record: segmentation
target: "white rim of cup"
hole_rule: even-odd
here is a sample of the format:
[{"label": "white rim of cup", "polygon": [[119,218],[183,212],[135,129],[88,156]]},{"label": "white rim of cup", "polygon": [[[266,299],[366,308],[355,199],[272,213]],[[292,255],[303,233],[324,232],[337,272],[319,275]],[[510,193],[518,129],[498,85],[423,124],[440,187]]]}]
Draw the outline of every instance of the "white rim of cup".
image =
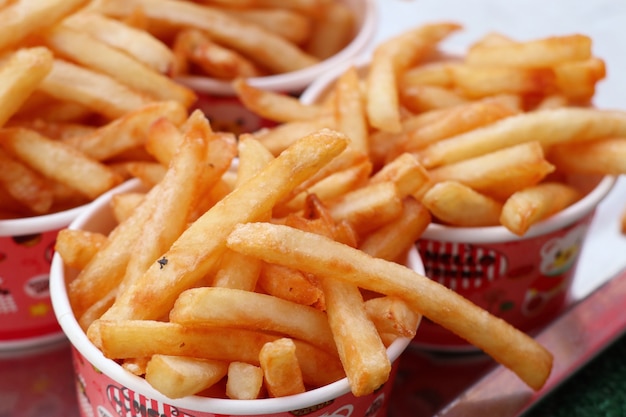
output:
[{"label": "white rim of cup", "polygon": [[89,204],[63,211],[55,213],[44,215],[28,217],[17,219],[0,220],[0,237],[9,236],[18,236],[44,232],[59,229],[65,227],[81,213]]},{"label": "white rim of cup", "polygon": [[[72,311],[65,285],[65,276],[63,262],[59,254],[55,252],[52,262],[50,276],[50,290],[53,308],[58,321],[66,336],[74,347],[86,360],[111,379],[138,393],[155,400],[184,409],[200,412],[236,415],[254,415],[287,412],[320,404],[344,395],[350,392],[350,386],[346,378],[316,389],[300,394],[279,398],[272,398],[253,400],[235,400],[192,396],[180,399],[170,399],[156,390],[144,379],[126,371],[114,361],[105,357],[99,349],[91,343],[79,325]],[[139,186],[139,181],[135,179],[127,182],[102,195],[91,203],[88,209],[83,212],[70,224],[69,229],[79,229],[97,211],[104,209],[113,194],[132,190]],[[412,340],[408,338],[399,338],[388,347],[387,354],[392,362],[396,361]],[[407,264],[419,273],[424,274],[423,264],[414,246],[409,252]]]},{"label": "white rim of cup", "polygon": [[[365,50],[375,35],[378,23],[377,3],[373,0],[364,0],[362,5],[363,11],[363,19],[360,29],[354,39],[343,49],[328,59],[306,68],[286,73],[262,77],[252,77],[245,80],[251,85],[261,89],[284,92],[299,92],[304,89],[320,75],[346,61],[357,57],[361,52]],[[177,77],[178,81],[197,91],[231,97],[234,93],[231,83],[207,77],[193,76]]]}]

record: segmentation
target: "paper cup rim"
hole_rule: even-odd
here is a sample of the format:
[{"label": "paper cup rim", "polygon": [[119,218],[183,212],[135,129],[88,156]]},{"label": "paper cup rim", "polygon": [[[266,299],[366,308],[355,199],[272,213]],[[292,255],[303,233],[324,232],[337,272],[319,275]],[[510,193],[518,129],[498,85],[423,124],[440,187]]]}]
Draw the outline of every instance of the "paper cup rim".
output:
[{"label": "paper cup rim", "polygon": [[[238,400],[192,396],[179,399],[168,398],[156,390],[144,379],[128,372],[113,360],[106,358],[98,348],[91,343],[81,328],[72,311],[66,289],[64,265],[59,253],[53,255],[50,273],[50,292],[54,313],[65,335],[74,347],[86,360],[111,379],[138,393],[161,402],[185,409],[198,412],[237,415],[255,415],[287,412],[312,406],[340,397],[350,392],[350,388],[347,377],[322,387],[299,394],[286,397],[249,400]],[[107,192],[99,197],[69,225],[69,229],[78,229],[109,202],[112,194],[133,190],[140,186],[140,182],[136,179],[127,182]],[[387,355],[393,363],[410,344],[411,338],[398,338],[387,348]],[[423,274],[423,264],[416,249],[410,248],[408,265]]]},{"label": "paper cup rim", "polygon": [[[267,90],[283,92],[300,92],[321,75],[341,64],[357,57],[361,52],[365,50],[375,36],[378,23],[377,5],[375,0],[363,0],[361,5],[364,9],[363,18],[360,29],[352,41],[340,51],[331,57],[313,65],[296,71],[261,77],[252,77],[245,79],[251,86]],[[230,82],[199,76],[186,76],[175,78],[181,83],[199,92],[225,96],[233,96],[235,92]]]},{"label": "paper cup rim", "polygon": [[86,204],[66,210],[50,214],[14,219],[0,220],[0,237],[26,235],[59,229],[67,226],[81,213],[90,205]]}]

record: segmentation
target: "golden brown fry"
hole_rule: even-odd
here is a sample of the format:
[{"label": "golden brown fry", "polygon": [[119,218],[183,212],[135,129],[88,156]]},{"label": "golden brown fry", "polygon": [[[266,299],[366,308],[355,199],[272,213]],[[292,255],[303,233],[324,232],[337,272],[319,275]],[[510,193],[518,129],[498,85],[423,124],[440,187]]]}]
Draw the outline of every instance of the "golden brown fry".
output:
[{"label": "golden brown fry", "polygon": [[234,361],[229,364],[227,376],[226,389],[226,394],[229,398],[239,400],[253,400],[260,397],[263,386],[263,370],[258,366],[242,362]]},{"label": "golden brown fry", "polygon": [[351,67],[338,78],[335,84],[334,109],[337,122],[337,129],[343,132],[350,138],[352,147],[366,154],[369,152],[369,129],[365,110],[364,99],[362,95],[359,75],[355,67]]},{"label": "golden brown fry", "polygon": [[500,44],[482,45],[474,45],[466,54],[466,62],[472,65],[481,65],[510,66],[527,68],[540,67],[547,67],[570,61],[579,61],[591,58],[591,39],[584,35],[576,34],[572,35],[556,36],[521,42],[504,42]]},{"label": "golden brown fry", "polygon": [[551,147],[548,152],[547,157],[557,168],[558,172],[591,174],[608,175],[620,175],[626,173],[626,137],[594,140],[582,143],[562,144]]},{"label": "golden brown fry", "polygon": [[306,51],[310,54],[320,59],[326,59],[334,55],[347,46],[353,37],[356,29],[356,24],[354,12],[345,4],[341,2],[327,2],[323,7],[321,16],[317,16],[314,21],[310,36],[306,44]]},{"label": "golden brown fry", "polygon": [[527,187],[538,183],[548,174],[554,171],[555,167],[546,160],[541,145],[537,142],[527,142],[475,157],[428,171],[433,182],[448,181],[458,181],[480,192],[496,198],[505,199],[515,192]]},{"label": "golden brown fry", "polygon": [[287,338],[282,338],[264,345],[259,354],[260,365],[263,370],[265,384],[271,397],[279,397],[303,393],[305,390],[302,374],[296,354],[296,347],[292,340]]},{"label": "golden brown fry", "polygon": [[[52,68],[53,58],[51,51],[43,47],[35,47],[31,48],[22,48],[11,54],[5,61],[0,64],[0,102],[3,104],[0,107],[0,126],[4,125],[9,118],[17,111],[26,100],[37,88],[39,84],[48,74]],[[4,28],[4,20],[2,26]]]},{"label": "golden brown fry", "polygon": [[502,203],[486,195],[484,195],[461,183],[456,181],[443,181],[433,185],[424,195],[421,201],[425,205],[435,218],[445,224],[464,227],[476,227],[495,226],[500,224],[500,215],[502,208]]},{"label": "golden brown fry", "polygon": [[237,97],[242,101],[243,105],[256,114],[269,120],[280,122],[285,122],[317,119],[326,115],[327,111],[324,107],[313,104],[309,105],[301,103],[297,98],[283,93],[275,92],[254,87],[244,79],[239,78],[232,82],[233,87],[237,93]]},{"label": "golden brown fry", "polygon": [[502,148],[530,141],[537,141],[547,147],[558,143],[569,142],[579,142],[611,137],[626,136],[626,112],[601,110],[589,108],[576,108],[570,107],[536,112],[529,112],[506,118],[479,129],[477,129],[436,142],[419,152],[420,161],[428,168],[459,161]]},{"label": "golden brown fry", "polygon": [[242,328],[279,334],[305,341],[334,354],[336,349],[326,316],[323,312],[317,309],[269,295],[230,288],[204,287],[186,290],[180,294],[169,314],[170,321],[189,326],[204,326]]},{"label": "golden brown fry", "polygon": [[398,95],[399,81],[396,77],[413,64],[433,49],[439,41],[461,27],[452,23],[442,23],[440,24],[425,25],[414,30],[409,31],[391,39],[377,46],[374,52],[367,76],[366,99],[366,107],[370,125],[381,130],[391,132],[401,132],[401,121]]},{"label": "golden brown fry", "polygon": [[63,259],[64,263],[71,268],[81,269],[85,267],[98,250],[107,242],[107,237],[103,234],[81,230],[69,229],[62,229],[57,235],[55,246],[55,251],[59,253]]},{"label": "golden brown fry", "polygon": [[417,85],[405,89],[400,92],[400,98],[401,104],[412,112],[416,114],[434,110],[458,106],[468,103],[468,99],[457,92],[443,87],[426,85]]},{"label": "golden brown fry", "polygon": [[509,230],[519,236],[523,236],[533,224],[545,219],[569,206],[580,198],[580,192],[575,188],[562,183],[554,182],[545,182],[526,188],[515,193],[507,199],[502,208],[500,219],[501,224]]},{"label": "golden brown fry", "polygon": [[151,357],[146,367],[145,376],[146,381],[156,389],[170,398],[181,398],[187,396],[196,394],[208,388],[218,382],[227,374],[228,368],[228,364],[222,361],[206,360],[191,358],[156,354]]}]

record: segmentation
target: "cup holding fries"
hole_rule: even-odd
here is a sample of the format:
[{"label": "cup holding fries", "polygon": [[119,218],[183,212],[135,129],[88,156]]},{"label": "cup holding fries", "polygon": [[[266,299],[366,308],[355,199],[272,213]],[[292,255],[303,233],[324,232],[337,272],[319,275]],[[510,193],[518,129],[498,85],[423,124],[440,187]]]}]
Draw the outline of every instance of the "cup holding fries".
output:
[{"label": "cup holding fries", "polygon": [[[201,417],[209,417],[217,414],[267,416],[289,416],[300,410],[310,409],[310,416],[340,415],[348,409],[359,415],[365,415],[369,412],[384,410],[391,391],[400,356],[410,343],[410,338],[398,338],[387,347],[387,354],[393,365],[389,379],[381,388],[367,395],[356,397],[351,393],[350,385],[345,377],[319,388],[309,390],[303,393],[276,398],[269,398],[246,401],[218,397],[194,396],[172,399],[159,392],[142,377],[134,375],[114,360],[107,358],[88,338],[73,312],[66,289],[66,283],[75,278],[77,270],[65,265],[58,253],[54,256],[51,269],[51,289],[55,312],[64,333],[71,342],[77,381],[81,383],[80,402],[83,413],[87,415],[97,408],[107,410],[112,414],[126,410],[134,404],[145,404],[147,408],[166,415],[191,415]],[[110,202],[116,195],[137,191],[145,192],[145,187],[136,179],[125,183],[98,198],[71,224],[70,228],[107,234],[116,223]],[[406,263],[419,273],[423,273],[423,267],[417,251],[413,248],[407,255]],[[130,343],[141,345],[141,340],[134,340]]]}]

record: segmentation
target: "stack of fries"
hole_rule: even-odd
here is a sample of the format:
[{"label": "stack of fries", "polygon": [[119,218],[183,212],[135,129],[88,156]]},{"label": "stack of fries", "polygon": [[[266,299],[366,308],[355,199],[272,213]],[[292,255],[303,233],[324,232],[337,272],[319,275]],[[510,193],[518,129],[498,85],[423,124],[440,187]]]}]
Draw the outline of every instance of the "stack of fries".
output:
[{"label": "stack of fries", "polygon": [[345,47],[355,37],[357,24],[355,13],[345,2],[334,0],[292,0],[288,1],[264,0],[205,0],[199,1],[169,0],[95,0],[91,6],[92,10],[127,21],[160,39],[170,47],[176,58],[171,73],[174,77],[198,76],[226,80],[231,80],[240,77],[258,77],[280,74],[306,68],[334,55]]},{"label": "stack of fries", "polygon": [[90,2],[83,0],[52,0],[30,1],[5,2],[0,8],[0,50],[3,54],[0,69],[0,184],[0,218],[20,218],[56,212],[86,203],[132,176],[134,170],[143,170],[143,164],[156,162],[143,147],[148,128],[156,119],[165,118],[178,125],[187,119],[188,109],[195,101],[194,92],[172,80],[167,73],[173,65],[174,55],[170,49],[155,37],[116,20],[81,9]]},{"label": "stack of fries", "polygon": [[550,372],[553,356],[530,337],[474,305],[457,294],[401,264],[408,250],[430,222],[430,213],[412,196],[418,186],[406,165],[392,165],[325,204],[312,190],[351,164],[364,163],[345,134],[324,128],[295,141],[276,157],[249,133],[234,140],[232,135],[215,132],[200,111],[194,111],[180,128],[164,120],[152,126],[147,146],[159,137],[159,159],[166,169],[158,182],[132,193],[117,193],[111,201],[118,224],[108,235],[72,229],[61,230],[56,247],[66,266],[80,271],[68,284],[68,295],[75,314],[90,340],[108,357],[119,361],[128,370],[144,377],[153,387],[172,398],[198,394],[239,399],[275,397],[300,393],[347,377],[355,396],[370,394],[388,380],[392,366],[385,350],[396,338],[413,338],[422,314],[461,335],[513,370],[534,389],[542,386]]},{"label": "stack of fries", "polygon": [[[257,132],[253,135],[274,154],[278,154],[295,138],[324,127],[342,131],[351,138],[353,147],[367,155],[374,173],[384,171],[401,159],[410,160],[423,184],[414,195],[432,213],[435,222],[462,227],[503,226],[515,234],[523,237],[532,225],[560,211],[580,199],[587,191],[574,186],[576,176],[620,175],[626,172],[626,112],[596,109],[592,104],[596,84],[605,77],[604,60],[592,55],[592,40],[583,35],[567,35],[524,41],[517,41],[492,32],[470,46],[464,56],[451,56],[441,50],[441,42],[461,28],[458,24],[444,22],[427,25],[408,31],[377,46],[367,66],[346,68],[313,102],[302,103],[286,96],[253,88],[243,80],[236,81],[237,94],[248,108],[268,119],[282,122],[278,127]],[[346,171],[335,174],[338,180],[318,185],[314,190],[323,200],[337,195],[339,185],[347,176]]]}]

